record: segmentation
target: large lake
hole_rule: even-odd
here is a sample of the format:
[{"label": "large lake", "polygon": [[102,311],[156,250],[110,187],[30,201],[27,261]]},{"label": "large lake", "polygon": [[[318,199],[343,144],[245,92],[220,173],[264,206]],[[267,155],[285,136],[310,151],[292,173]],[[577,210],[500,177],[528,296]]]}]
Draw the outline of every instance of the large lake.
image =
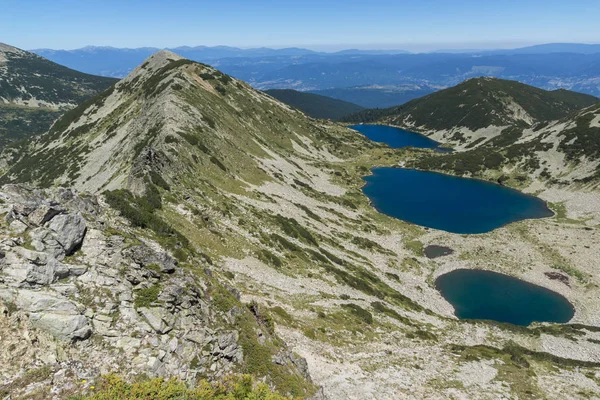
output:
[{"label": "large lake", "polygon": [[358,131],[371,140],[384,143],[393,148],[411,147],[420,148],[426,148],[437,149],[440,145],[440,143],[420,134],[399,128],[383,125],[377,125],[364,124],[351,126],[350,128]]},{"label": "large lake", "polygon": [[456,316],[461,319],[478,319],[491,320],[525,326],[535,321],[542,322],[566,323],[574,316],[574,309],[570,302],[561,295],[548,289],[523,281],[513,277],[489,271],[460,269],[440,276],[436,281],[436,287],[447,301],[454,306]]},{"label": "large lake", "polygon": [[548,217],[553,215],[543,200],[500,185],[480,180],[456,177],[439,173],[399,168],[377,168],[372,170],[373,175],[365,177],[366,184],[362,190],[378,211],[393,217],[422,226],[462,234],[475,234],[489,232],[506,224],[526,219]]}]

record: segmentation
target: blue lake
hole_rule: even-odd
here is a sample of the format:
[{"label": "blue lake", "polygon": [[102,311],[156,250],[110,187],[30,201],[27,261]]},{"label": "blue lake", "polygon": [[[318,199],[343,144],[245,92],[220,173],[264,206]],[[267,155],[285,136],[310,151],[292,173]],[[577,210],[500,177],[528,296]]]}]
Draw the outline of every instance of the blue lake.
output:
[{"label": "blue lake", "polygon": [[418,133],[412,132],[399,128],[382,125],[377,125],[364,124],[351,126],[350,128],[358,131],[368,138],[374,141],[385,143],[392,148],[412,147],[419,148],[424,148],[437,149],[440,145],[440,143],[425,136]]},{"label": "blue lake", "polygon": [[440,276],[436,281],[436,287],[447,301],[454,306],[456,316],[461,319],[480,319],[491,320],[525,326],[535,321],[540,322],[547,322],[566,323],[574,316],[574,309],[569,301],[561,295],[548,289],[523,281],[513,277],[489,271],[460,269]]},{"label": "blue lake", "polygon": [[488,232],[507,224],[525,219],[549,217],[553,215],[544,201],[536,197],[524,194],[516,190],[480,180],[456,177],[439,173],[398,168],[377,168],[372,170],[373,175],[365,177],[366,184],[362,190],[378,211],[393,217],[422,226],[462,234],[475,234]]}]

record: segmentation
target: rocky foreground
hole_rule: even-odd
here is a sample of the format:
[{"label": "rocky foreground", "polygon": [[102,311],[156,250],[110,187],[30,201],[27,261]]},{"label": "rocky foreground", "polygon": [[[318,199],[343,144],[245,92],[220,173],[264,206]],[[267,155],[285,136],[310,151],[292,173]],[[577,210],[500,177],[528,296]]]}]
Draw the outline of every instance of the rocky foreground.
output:
[{"label": "rocky foreground", "polygon": [[[47,192],[25,186],[5,185],[0,192],[2,221],[0,298],[4,304],[0,318],[0,334],[4,350],[0,356],[0,392],[13,398],[45,392],[48,387],[57,399],[94,384],[94,379],[111,371],[122,375],[173,376],[192,382],[196,375],[216,379],[240,370],[244,357],[239,338],[252,333],[257,343],[280,343],[265,324],[259,323],[260,311],[257,305],[250,312],[244,307],[222,307],[223,312],[210,303],[228,302],[235,306],[237,291],[222,286],[212,279],[209,264],[182,265],[152,240],[129,235],[116,218],[103,211],[107,207],[94,197],[82,197],[68,189],[60,188]],[[310,381],[305,360],[296,356],[283,345],[272,359],[273,364],[281,367],[301,381]],[[246,332],[230,328],[237,322],[240,327],[249,314],[255,319]],[[191,272],[190,268],[203,269],[203,273]]]}]

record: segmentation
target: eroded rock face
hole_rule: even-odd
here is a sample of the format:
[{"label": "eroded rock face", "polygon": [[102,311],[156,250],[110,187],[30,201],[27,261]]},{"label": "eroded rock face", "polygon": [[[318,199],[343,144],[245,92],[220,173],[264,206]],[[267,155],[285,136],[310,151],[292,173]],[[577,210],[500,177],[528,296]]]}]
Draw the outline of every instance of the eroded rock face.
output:
[{"label": "eroded rock face", "polygon": [[[50,365],[60,376],[52,378],[58,382],[67,382],[66,375],[86,380],[112,371],[126,375],[173,376],[186,380],[194,380],[198,376],[217,378],[238,371],[244,361],[244,352],[239,342],[240,332],[234,328],[237,316],[244,310],[217,311],[211,304],[211,274],[203,275],[179,268],[176,260],[157,243],[128,233],[128,227],[112,213],[102,210],[95,198],[82,198],[76,193],[67,189],[57,189],[47,192],[24,186],[8,185],[0,189],[1,209],[6,215],[0,231],[5,230],[0,243],[0,345],[18,349],[18,358],[0,365],[0,375],[7,381],[34,366]],[[273,361],[308,379],[306,362],[284,349]],[[270,333],[257,329],[256,336],[263,341]],[[56,396],[60,399],[61,385],[56,388]],[[207,265],[196,265],[203,272]],[[9,339],[4,332],[13,332]]]}]

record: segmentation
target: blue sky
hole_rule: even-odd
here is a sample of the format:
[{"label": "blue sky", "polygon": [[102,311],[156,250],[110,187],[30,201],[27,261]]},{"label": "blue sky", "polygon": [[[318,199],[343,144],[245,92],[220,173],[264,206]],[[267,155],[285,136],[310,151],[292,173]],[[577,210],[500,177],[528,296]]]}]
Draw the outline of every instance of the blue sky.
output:
[{"label": "blue sky", "polygon": [[299,46],[322,50],[335,50],[352,47],[365,48],[407,49],[413,51],[423,51],[441,48],[500,48],[552,42],[600,43],[600,0],[369,0],[209,0],[166,0],[0,0],[0,41],[25,49],[46,47],[68,49],[92,45],[107,45],[117,47],[173,47],[181,45],[227,45],[243,47],[267,46],[272,47]]}]

